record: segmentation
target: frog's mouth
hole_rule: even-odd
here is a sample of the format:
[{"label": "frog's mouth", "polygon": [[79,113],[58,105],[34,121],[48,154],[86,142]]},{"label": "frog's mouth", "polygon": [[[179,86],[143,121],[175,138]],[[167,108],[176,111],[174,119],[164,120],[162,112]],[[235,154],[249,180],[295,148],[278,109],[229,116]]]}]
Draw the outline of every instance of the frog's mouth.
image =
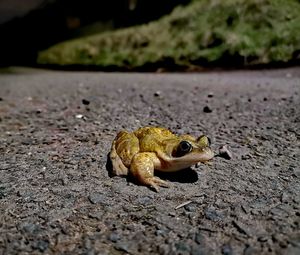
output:
[{"label": "frog's mouth", "polygon": [[184,156],[180,157],[180,161],[185,161],[190,162],[195,164],[199,162],[203,162],[211,160],[214,156],[214,152],[209,148],[205,148],[204,150],[203,148],[201,153],[197,152],[191,152],[188,154]]},{"label": "frog's mouth", "polygon": [[200,162],[205,162],[211,160],[214,156],[214,154],[212,150],[208,147],[203,149],[202,150],[201,152],[197,151],[193,152],[193,151],[183,156],[179,157],[173,157],[171,161],[169,162],[170,164],[168,168],[169,171],[176,171],[190,167]]}]

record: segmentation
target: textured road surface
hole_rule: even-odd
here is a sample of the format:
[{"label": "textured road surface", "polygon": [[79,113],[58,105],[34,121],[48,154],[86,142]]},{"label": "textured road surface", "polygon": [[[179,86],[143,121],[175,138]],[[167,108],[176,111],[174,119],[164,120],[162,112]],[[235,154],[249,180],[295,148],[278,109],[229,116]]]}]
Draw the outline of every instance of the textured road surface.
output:
[{"label": "textured road surface", "polygon": [[[300,254],[300,68],[260,71],[217,72],[198,74],[146,74],[67,72],[14,68],[0,73],[0,254],[233,254]],[[190,133],[197,136],[203,133],[210,136],[215,150],[227,143],[234,157],[230,160],[215,158],[210,165],[201,165],[177,174],[162,176],[170,182],[170,188],[162,189],[158,193],[120,177],[111,178],[106,166],[107,156],[112,141],[118,130],[123,129],[132,130],[145,125],[164,126],[179,134]],[[190,203],[180,207],[185,201]]]}]

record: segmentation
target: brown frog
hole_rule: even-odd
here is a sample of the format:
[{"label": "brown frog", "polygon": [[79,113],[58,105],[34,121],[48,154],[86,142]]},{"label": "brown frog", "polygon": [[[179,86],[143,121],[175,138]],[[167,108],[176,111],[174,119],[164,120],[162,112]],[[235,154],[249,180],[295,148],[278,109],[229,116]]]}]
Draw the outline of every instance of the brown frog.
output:
[{"label": "brown frog", "polygon": [[151,187],[158,192],[159,186],[168,187],[168,183],[153,175],[155,170],[166,172],[172,172],[187,168],[199,162],[205,162],[213,158],[214,154],[210,147],[210,142],[209,138],[203,135],[196,139],[196,138],[190,135],[176,135],[167,129],[160,127],[143,127],[131,132],[123,131],[119,132],[113,142],[110,154],[110,158],[112,163],[113,171],[114,175],[128,175],[129,173],[140,183]]}]

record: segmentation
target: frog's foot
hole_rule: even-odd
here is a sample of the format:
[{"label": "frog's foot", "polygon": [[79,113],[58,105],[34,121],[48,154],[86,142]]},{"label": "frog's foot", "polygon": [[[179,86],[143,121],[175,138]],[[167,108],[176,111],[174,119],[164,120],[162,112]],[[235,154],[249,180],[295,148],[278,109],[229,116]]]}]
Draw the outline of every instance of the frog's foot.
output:
[{"label": "frog's foot", "polygon": [[154,176],[154,162],[156,158],[157,157],[155,153],[148,153],[144,152],[146,153],[139,153],[135,155],[131,163],[130,171],[134,178],[136,178],[141,184],[152,187],[155,191],[159,192],[159,186],[165,187],[169,187],[168,182],[164,181],[159,178]]},{"label": "frog's foot", "polygon": [[157,192],[159,192],[159,186],[168,188],[169,186],[169,185],[166,181],[159,179],[161,178],[155,177],[151,177],[153,178],[148,178],[144,179],[144,182],[142,183],[151,187]]},{"label": "frog's foot", "polygon": [[112,172],[113,174],[118,176],[121,175],[127,175],[128,173],[128,168],[126,167],[117,153],[115,147],[115,142],[114,142],[110,153],[109,155],[112,165]]}]

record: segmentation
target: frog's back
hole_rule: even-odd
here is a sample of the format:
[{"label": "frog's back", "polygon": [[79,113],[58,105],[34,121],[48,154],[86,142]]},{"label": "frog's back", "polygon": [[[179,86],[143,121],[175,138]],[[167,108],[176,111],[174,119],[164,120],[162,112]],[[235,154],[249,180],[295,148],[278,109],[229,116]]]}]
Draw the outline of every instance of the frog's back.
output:
[{"label": "frog's back", "polygon": [[134,135],[140,140],[147,136],[150,136],[154,138],[164,138],[173,137],[174,135],[172,132],[167,129],[160,127],[143,127],[141,128],[140,128],[135,131],[134,130]]},{"label": "frog's back", "polygon": [[[144,127],[140,128],[133,132],[121,131],[118,134],[113,143],[111,151],[111,158],[112,162],[116,162],[120,165],[121,160],[126,168],[129,168],[132,160],[135,155],[140,152],[156,152],[158,148],[161,148],[164,140],[171,138],[176,137],[172,132],[167,129],[159,127]],[[115,168],[118,168],[117,164],[115,163]]]}]

